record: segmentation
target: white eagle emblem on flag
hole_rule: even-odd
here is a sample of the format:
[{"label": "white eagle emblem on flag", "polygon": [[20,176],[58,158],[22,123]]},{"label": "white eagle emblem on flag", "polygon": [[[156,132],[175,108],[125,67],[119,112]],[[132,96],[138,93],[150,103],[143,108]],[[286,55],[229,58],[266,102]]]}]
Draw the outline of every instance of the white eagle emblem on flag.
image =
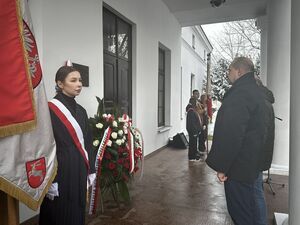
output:
[{"label": "white eagle emblem on flag", "polygon": [[32,161],[26,162],[26,169],[28,181],[29,185],[33,188],[36,188],[40,186],[43,182],[46,174],[46,171],[45,158],[43,157]]}]

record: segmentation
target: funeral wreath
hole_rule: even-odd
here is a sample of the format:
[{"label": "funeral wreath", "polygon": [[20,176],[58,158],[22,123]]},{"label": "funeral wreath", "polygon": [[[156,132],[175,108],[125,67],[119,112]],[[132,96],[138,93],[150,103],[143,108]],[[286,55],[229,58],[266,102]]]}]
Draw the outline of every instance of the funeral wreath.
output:
[{"label": "funeral wreath", "polygon": [[142,170],[143,162],[143,141],[142,136],[139,130],[132,126],[131,118],[126,114],[120,114],[120,110],[115,106],[112,113],[105,113],[104,100],[97,97],[98,107],[97,114],[93,117],[89,119],[90,126],[93,134],[93,146],[96,153],[96,159],[95,163],[97,180],[92,186],[90,204],[89,210],[90,214],[94,213],[96,209],[97,197],[100,195],[103,199],[107,194],[111,194],[114,200],[118,203],[121,201],[130,202],[130,197],[128,185],[136,172],[140,169]]}]

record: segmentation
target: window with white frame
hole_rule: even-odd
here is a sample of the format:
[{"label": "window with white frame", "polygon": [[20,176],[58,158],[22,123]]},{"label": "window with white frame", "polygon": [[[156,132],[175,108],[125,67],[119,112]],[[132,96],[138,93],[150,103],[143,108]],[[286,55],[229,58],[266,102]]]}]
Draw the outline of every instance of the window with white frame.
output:
[{"label": "window with white frame", "polygon": [[158,57],[158,106],[157,111],[158,119],[157,121],[158,127],[163,127],[170,126],[170,93],[171,87],[170,89],[170,85],[171,57],[171,51],[159,42]]},{"label": "window with white frame", "polygon": [[159,55],[158,82],[158,127],[164,126],[165,124],[165,77],[166,79],[165,71],[165,52],[163,49],[159,48]]},{"label": "window with white frame", "polygon": [[191,73],[191,78],[190,83],[191,81],[190,86],[190,93],[192,97],[192,92],[195,88],[195,74]]}]

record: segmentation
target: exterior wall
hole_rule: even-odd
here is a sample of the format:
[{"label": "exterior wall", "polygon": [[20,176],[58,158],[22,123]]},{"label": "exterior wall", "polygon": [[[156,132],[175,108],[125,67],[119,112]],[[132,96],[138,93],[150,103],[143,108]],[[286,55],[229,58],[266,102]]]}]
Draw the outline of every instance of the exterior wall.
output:
[{"label": "exterior wall", "polygon": [[[134,24],[134,35],[133,68],[133,115],[134,125],[138,127],[143,134],[145,145],[145,154],[148,154],[166,145],[169,137],[180,131],[180,104],[179,99],[180,94],[178,91],[180,88],[180,63],[181,47],[180,37],[181,33],[179,24],[175,18],[169,11],[167,7],[159,0],[152,1],[142,0],[124,0],[120,1],[112,0],[107,0],[106,3],[128,19]],[[169,118],[171,127],[162,132],[157,126],[158,84],[158,52],[159,42],[171,51],[170,83],[166,85],[170,86],[170,92],[165,94],[171,99],[168,106],[170,114]]]},{"label": "exterior wall", "polygon": [[[76,98],[77,102],[87,109],[89,116],[93,116],[96,112],[97,106],[96,96],[103,97],[103,53],[102,22],[102,10],[103,4],[112,9],[133,26],[132,98],[133,124],[143,132],[146,155],[166,145],[169,137],[181,131],[183,122],[180,117],[180,96],[181,74],[180,66],[181,54],[181,28],[178,22],[161,0],[108,0],[104,1],[94,0],[87,1],[73,0],[30,0],[30,6],[43,72],[45,86],[48,99],[52,98],[55,94],[55,84],[54,79],[56,71],[69,58],[73,62],[89,66],[89,87],[84,87],[81,95]],[[160,132],[157,126],[158,84],[158,52],[159,42],[171,51],[170,76],[167,96],[170,100],[167,106],[170,127]],[[23,222],[37,213],[29,210],[20,203],[20,221]]]},{"label": "exterior wall", "polygon": [[[206,54],[211,52],[212,48],[205,35],[201,28],[197,27],[183,27],[182,30],[181,61],[182,79],[182,88],[181,90],[182,94],[181,99],[182,105],[181,110],[181,117],[184,122],[181,129],[186,132],[185,127],[185,122],[186,116],[185,107],[188,103],[191,96],[191,74],[195,75],[194,85],[193,89],[198,89],[201,94],[203,86],[203,80],[205,80],[207,76],[207,71]],[[192,35],[196,36],[195,37],[195,49],[192,48]],[[203,54],[205,49],[205,55]]]},{"label": "exterior wall", "polygon": [[[147,154],[165,145],[167,138],[177,132],[180,121],[180,112],[178,100],[180,83],[180,57],[181,51],[180,26],[175,18],[160,0],[153,1],[125,0],[120,1],[108,0],[104,3],[120,14],[133,25],[133,117],[135,125],[140,128],[144,135]],[[90,74],[90,87],[84,87],[82,93],[76,100],[87,109],[89,115],[92,116],[96,111],[97,104],[95,96],[103,97],[103,63],[102,30],[102,1],[93,0],[88,2],[69,0],[38,1],[32,0],[31,5],[34,23],[40,55],[41,55],[44,79],[47,95],[50,100],[55,94],[54,85],[54,77],[57,69],[69,58],[74,62],[89,66]],[[172,128],[167,132],[157,133],[157,107],[158,65],[158,48],[160,42],[171,51],[171,87],[170,94],[171,98],[170,107],[170,124]]]}]

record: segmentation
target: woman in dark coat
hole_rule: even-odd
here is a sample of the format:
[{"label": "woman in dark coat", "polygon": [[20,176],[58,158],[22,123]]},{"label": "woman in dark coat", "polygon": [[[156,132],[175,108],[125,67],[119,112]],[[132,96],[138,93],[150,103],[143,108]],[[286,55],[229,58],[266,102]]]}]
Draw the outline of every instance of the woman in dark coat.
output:
[{"label": "woman in dark coat", "polygon": [[[57,148],[56,152],[58,165],[58,171],[56,177],[51,186],[48,193],[44,199],[40,209],[40,225],[85,225],[85,214],[87,185],[87,181],[89,173],[93,178],[94,168],[94,157],[92,153],[92,137],[89,128],[87,113],[83,107],[76,103],[74,98],[79,95],[82,88],[82,84],[80,74],[74,67],[64,66],[57,71],[55,80],[57,85],[57,94],[49,104],[53,130]],[[75,130],[81,130],[82,134],[77,136],[79,140],[81,136],[81,147],[76,142],[76,138],[70,133],[70,129],[66,125],[66,120],[64,122],[62,114],[64,114],[67,121],[71,121],[71,118],[75,120]],[[70,114],[66,114],[62,113],[61,109],[66,109]],[[52,101],[57,105],[51,103]],[[64,105],[59,107],[60,104]]]},{"label": "woman in dark coat", "polygon": [[198,137],[201,131],[201,123],[199,115],[196,110],[196,105],[197,101],[196,98],[192,97],[189,101],[189,105],[185,108],[187,109],[186,127],[189,137],[189,142],[188,157],[190,161],[198,161],[200,158],[197,148],[197,143]]}]

